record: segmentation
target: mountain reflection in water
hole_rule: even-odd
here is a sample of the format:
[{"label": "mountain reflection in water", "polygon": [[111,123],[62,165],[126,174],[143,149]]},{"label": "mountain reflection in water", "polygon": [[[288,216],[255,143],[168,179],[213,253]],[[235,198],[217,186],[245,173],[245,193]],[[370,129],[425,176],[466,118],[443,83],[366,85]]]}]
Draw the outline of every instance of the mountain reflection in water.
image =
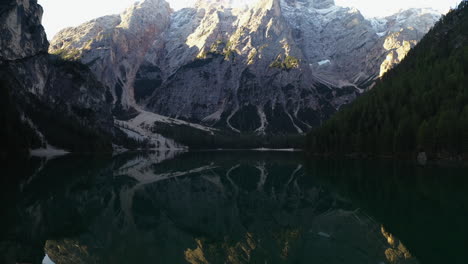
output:
[{"label": "mountain reflection in water", "polygon": [[68,156],[48,161],[31,160],[18,166],[10,164],[6,171],[8,176],[14,175],[22,180],[17,184],[10,183],[2,196],[2,210],[0,248],[3,263],[42,263],[45,255],[56,264],[71,263],[332,263],[465,263],[467,252],[467,191],[466,169],[453,167],[421,167],[408,163],[383,161],[315,160],[304,162],[303,153],[275,152],[192,152],[186,153],[156,152],[152,153],[123,154],[110,158]]}]

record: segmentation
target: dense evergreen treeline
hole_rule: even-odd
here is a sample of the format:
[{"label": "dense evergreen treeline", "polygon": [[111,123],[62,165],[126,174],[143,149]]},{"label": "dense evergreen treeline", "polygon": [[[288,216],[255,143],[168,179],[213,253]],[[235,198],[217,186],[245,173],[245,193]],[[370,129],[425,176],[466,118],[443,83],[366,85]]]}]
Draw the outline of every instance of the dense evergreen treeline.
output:
[{"label": "dense evergreen treeline", "polygon": [[[113,143],[129,149],[143,148],[148,146],[147,142],[139,142],[126,136],[123,132],[113,127],[113,120],[104,120],[105,124],[102,123],[103,118],[99,117],[100,113],[79,105],[73,105],[65,100],[58,99],[50,100],[41,98],[25,90],[22,83],[18,82],[12,67],[5,62],[0,68],[0,159],[11,157],[20,157],[29,156],[30,149],[44,148],[49,144],[55,147],[74,152],[90,152],[109,153],[113,151]],[[72,75],[75,83],[81,83],[87,81],[79,79],[90,71],[86,66],[76,62],[68,62],[52,57],[51,64],[58,69],[58,74],[66,75]],[[60,86],[60,90],[70,91],[74,88]],[[65,81],[63,85],[71,85]],[[109,118],[113,117],[109,113]]]},{"label": "dense evergreen treeline", "polygon": [[0,78],[0,140],[0,160],[6,157],[8,153],[12,153],[22,155],[24,156],[28,154],[29,149],[31,146],[40,147],[41,142],[34,131],[21,120],[21,116],[11,95],[10,89],[6,82]]},{"label": "dense evergreen treeline", "polygon": [[311,152],[326,154],[343,154],[358,153],[380,155],[408,155],[421,150],[433,155],[459,156],[468,154],[468,2],[463,1],[457,9],[450,12],[439,21],[434,27],[408,55],[403,62],[385,75],[374,88],[350,105],[345,107],[320,128],[310,133],[307,140],[308,148]]}]

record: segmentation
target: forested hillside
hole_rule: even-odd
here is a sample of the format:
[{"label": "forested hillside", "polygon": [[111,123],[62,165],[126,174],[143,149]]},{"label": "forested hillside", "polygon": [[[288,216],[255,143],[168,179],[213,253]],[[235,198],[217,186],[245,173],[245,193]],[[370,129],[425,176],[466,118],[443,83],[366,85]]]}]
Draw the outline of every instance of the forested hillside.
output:
[{"label": "forested hillside", "polygon": [[345,107],[321,127],[308,135],[308,150],[314,153],[339,154],[358,153],[376,155],[407,155],[420,151],[424,151],[433,156],[458,156],[468,154],[468,1],[463,1],[456,10],[453,10],[443,17],[415,48],[411,50],[404,61],[385,75],[371,91],[357,99],[353,104]]}]

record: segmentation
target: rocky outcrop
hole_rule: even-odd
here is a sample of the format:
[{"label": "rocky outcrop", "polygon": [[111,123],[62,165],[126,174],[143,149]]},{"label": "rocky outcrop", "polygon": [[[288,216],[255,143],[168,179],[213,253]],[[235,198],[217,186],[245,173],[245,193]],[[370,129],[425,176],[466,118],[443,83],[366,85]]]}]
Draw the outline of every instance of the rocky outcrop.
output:
[{"label": "rocky outcrop", "polygon": [[43,12],[42,7],[38,5],[36,1],[24,0],[18,0],[14,1],[8,0],[2,2],[0,5],[0,61],[21,59],[35,55],[39,53],[47,53],[49,45],[43,28],[41,22]]},{"label": "rocky outcrop", "polygon": [[377,51],[383,47],[384,49],[385,60],[380,65],[380,69],[379,76],[381,77],[388,71],[404,59],[406,55],[430,29],[440,17],[440,14],[433,10],[429,9],[410,9],[385,18],[371,20],[375,29],[380,32],[378,36],[382,36],[376,49]]},{"label": "rocky outcrop", "polygon": [[[369,84],[369,80],[381,75],[387,70],[402,60],[411,47],[415,45],[440,17],[435,11],[423,9],[412,9],[401,12],[386,18],[376,19],[366,19],[358,10],[336,6],[333,1],[285,0],[282,3],[284,14],[294,31],[294,38],[301,46],[316,77],[325,82],[340,87],[344,85],[355,85],[365,89]],[[392,56],[398,51],[398,55],[389,63],[387,57]],[[386,45],[390,41],[393,45]]]},{"label": "rocky outcrop", "polygon": [[[374,80],[403,59],[409,50],[438,19],[439,15],[432,12],[413,9],[382,19],[365,19],[358,10],[336,6],[333,0],[261,0],[247,6],[243,2],[233,5],[232,1],[198,1],[195,7],[172,12],[163,0],[147,0],[132,7],[121,15],[99,18],[76,28],[69,28],[62,31],[53,39],[50,51],[70,59],[76,59],[90,66],[98,79],[111,87],[115,110],[128,110],[142,108],[162,115],[233,131],[257,134],[284,133],[303,133],[319,125],[343,105],[352,101],[364,90],[370,87]],[[139,22],[125,27],[131,19]],[[126,49],[129,45],[134,49]]]},{"label": "rocky outcrop", "polygon": [[99,18],[86,23],[76,28],[65,29],[55,36],[51,46],[51,53],[59,55],[66,59],[73,60],[78,59],[92,69],[96,76],[102,83],[111,88],[114,104],[127,109],[135,105],[133,85],[138,70],[149,48],[152,47],[153,43],[167,27],[169,23],[171,10],[167,2],[159,0],[147,0],[140,3],[136,3],[121,14]]},{"label": "rocky outcrop", "polygon": [[0,33],[2,37],[0,43],[0,83],[2,87],[2,101],[4,105],[0,118],[6,130],[2,131],[2,146],[0,153],[17,152],[26,152],[33,148],[46,148],[51,145],[71,151],[112,151],[112,140],[123,137],[114,127],[111,109],[112,103],[106,99],[107,88],[101,84],[86,66],[76,62],[70,62],[48,54],[48,42],[41,24],[42,9],[35,0],[18,0],[2,4],[0,12]]},{"label": "rocky outcrop", "polygon": [[[199,22],[189,24],[198,25],[187,38],[186,43],[181,43],[181,39],[169,38],[172,43],[161,53],[162,61],[147,61],[146,65],[169,65],[169,71],[162,70],[162,76],[167,78],[159,87],[155,87],[146,104],[149,109],[162,114],[215,126],[227,128],[236,131],[255,133],[282,132],[296,133],[306,131],[313,125],[318,125],[325,110],[332,107],[327,100],[320,101],[320,96],[314,88],[310,69],[299,62],[304,58],[302,52],[290,38],[291,32],[286,21],[281,14],[281,7],[278,1],[261,1],[250,12],[232,9],[225,11],[216,5],[210,4],[200,9],[205,15]],[[171,48],[175,46],[188,50],[191,54],[184,53],[181,61]],[[170,28],[167,32],[177,32],[176,28]],[[141,89],[138,81],[135,85],[136,90]],[[307,109],[312,109],[314,113],[307,113]],[[239,25],[232,28],[232,24]]]}]

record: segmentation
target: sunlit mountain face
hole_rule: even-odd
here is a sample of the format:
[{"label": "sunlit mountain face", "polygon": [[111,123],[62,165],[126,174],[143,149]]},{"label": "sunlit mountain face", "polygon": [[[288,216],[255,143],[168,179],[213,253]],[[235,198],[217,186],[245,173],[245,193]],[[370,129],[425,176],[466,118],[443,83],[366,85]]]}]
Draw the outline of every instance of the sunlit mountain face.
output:
[{"label": "sunlit mountain face", "polygon": [[[162,0],[147,0],[136,4],[119,15],[105,16],[62,31],[53,38],[49,52],[70,60],[79,61],[89,66],[98,78],[110,89],[108,94],[114,105],[114,113],[118,119],[127,119],[138,115],[145,111],[186,121],[236,135],[241,134],[265,135],[278,134],[303,134],[317,127],[334,113],[373,86],[377,79],[401,61],[409,51],[440,17],[436,11],[424,12],[418,9],[403,11],[385,18],[373,19],[364,17],[358,10],[335,5],[334,1],[278,0],[263,0],[251,2],[246,8],[232,8],[233,1],[200,1],[192,7],[175,11],[171,10],[168,3]],[[151,130],[162,132],[157,127]],[[236,1],[235,6],[244,4]]]},{"label": "sunlit mountain face", "polygon": [[248,7],[256,4],[256,1],[246,0],[241,0],[237,1],[233,0],[200,0],[196,1],[195,6],[203,6],[213,4],[226,7],[233,8],[246,8]]},{"label": "sunlit mountain face", "polygon": [[338,6],[332,1],[261,0],[245,8],[232,8],[219,2],[199,2],[197,6],[174,11],[165,0],[147,0],[134,3],[121,13],[97,18],[76,27],[67,28],[58,33],[49,44],[41,24],[43,9],[32,0],[5,6],[2,13],[2,31],[12,38],[5,38],[0,52],[2,69],[0,76],[6,92],[4,105],[9,107],[6,112],[14,113],[5,132],[11,149],[17,152],[28,153],[30,149],[60,150],[64,152],[87,152],[145,148],[169,149],[244,148],[303,148],[304,134],[322,125],[335,113],[373,87],[380,76],[399,63],[439,17],[435,12],[429,13],[418,10],[407,10],[386,18],[366,19],[358,10]]}]

